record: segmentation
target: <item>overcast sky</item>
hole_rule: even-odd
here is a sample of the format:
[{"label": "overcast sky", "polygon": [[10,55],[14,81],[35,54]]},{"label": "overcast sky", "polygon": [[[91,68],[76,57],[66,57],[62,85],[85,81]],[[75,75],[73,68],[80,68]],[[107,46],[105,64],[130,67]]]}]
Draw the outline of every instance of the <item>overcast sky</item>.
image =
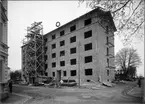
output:
[{"label": "overcast sky", "polygon": [[[78,1],[33,1],[8,1],[8,46],[10,47],[9,49],[8,66],[13,70],[21,69],[21,51],[22,41],[25,37],[26,33],[27,33],[26,28],[31,25],[34,21],[38,22],[42,21],[43,29],[44,34],[56,28],[57,27],[55,25],[58,20],[61,24],[62,25],[86,13],[90,11],[92,9],[86,7],[85,3],[79,6]],[[133,44],[133,47],[138,50],[137,51],[141,57],[143,63],[137,70],[138,75],[144,75],[144,42],[140,42],[140,43]],[[119,38],[116,35],[115,40],[115,53],[119,51],[123,46]]]}]

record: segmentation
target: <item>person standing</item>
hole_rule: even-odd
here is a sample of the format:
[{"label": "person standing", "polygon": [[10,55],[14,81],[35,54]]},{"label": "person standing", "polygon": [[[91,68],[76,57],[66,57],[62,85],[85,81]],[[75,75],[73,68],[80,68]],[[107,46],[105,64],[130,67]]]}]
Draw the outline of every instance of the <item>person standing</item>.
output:
[{"label": "person standing", "polygon": [[11,94],[12,92],[12,85],[13,83],[11,79],[9,81],[9,88]]},{"label": "person standing", "polygon": [[139,78],[138,81],[138,86],[141,87],[141,78]]}]

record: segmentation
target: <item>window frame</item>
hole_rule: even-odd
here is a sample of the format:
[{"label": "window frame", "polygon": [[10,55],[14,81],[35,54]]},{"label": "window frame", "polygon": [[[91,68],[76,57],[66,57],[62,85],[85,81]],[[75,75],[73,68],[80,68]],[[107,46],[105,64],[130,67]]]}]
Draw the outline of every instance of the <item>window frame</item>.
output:
[{"label": "window frame", "polygon": [[[77,76],[77,71],[75,70],[70,70],[70,76]],[[72,75],[72,72],[75,71],[75,75]]]},{"label": "window frame", "polygon": [[[84,45],[84,51],[87,51],[92,50],[93,44],[91,43],[88,43]],[[86,47],[90,47],[86,45],[90,45],[91,44],[91,48],[86,49],[88,48]]]},{"label": "window frame", "polygon": [[[93,69],[92,68],[88,68],[86,69],[85,70],[85,76],[92,76],[93,74]],[[88,72],[86,71],[91,70],[91,74],[86,73]]]},{"label": "window frame", "polygon": [[[89,63],[93,62],[93,56],[86,56],[85,55],[84,60],[85,63]],[[87,57],[88,58],[91,57],[91,61],[88,61]]]},{"label": "window frame", "polygon": [[[71,59],[70,60],[70,65],[76,65],[77,63],[77,59],[75,58]],[[75,63],[73,63],[73,60],[75,60]]]},{"label": "window frame", "polygon": [[65,31],[63,30],[61,31],[60,32],[60,36],[61,36],[65,35]]},{"label": "window frame", "polygon": [[[70,49],[70,54],[74,54],[77,53],[77,48],[75,47],[71,48]],[[75,50],[74,51],[74,49],[75,49]]]},{"label": "window frame", "polygon": [[[54,49],[56,48],[56,43],[52,44],[51,48]],[[53,45],[54,45],[54,46],[53,47]]]},{"label": "window frame", "polygon": [[65,40],[61,40],[63,41],[60,41],[60,47],[61,47],[65,45]]},{"label": "window frame", "polygon": [[[72,36],[71,38],[70,36],[70,43],[72,43],[76,42],[76,40],[76,36]],[[75,40],[74,42],[73,40],[74,40]],[[73,38],[74,38],[75,39],[73,39]]]},{"label": "window frame", "polygon": [[76,30],[76,25],[74,25],[70,27],[70,32],[72,32]]},{"label": "window frame", "polygon": [[[92,37],[92,30],[91,30],[84,32],[84,39],[86,39]],[[90,36],[90,34],[91,34],[91,35]]]},{"label": "window frame", "polygon": [[87,18],[89,19],[85,19],[84,22],[84,26],[90,25],[92,22],[92,18]]}]

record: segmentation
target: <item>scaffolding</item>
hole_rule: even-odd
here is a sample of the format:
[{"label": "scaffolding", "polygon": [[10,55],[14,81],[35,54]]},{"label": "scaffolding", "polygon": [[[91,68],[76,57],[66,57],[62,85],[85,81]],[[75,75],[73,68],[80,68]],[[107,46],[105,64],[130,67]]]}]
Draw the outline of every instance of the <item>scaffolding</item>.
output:
[{"label": "scaffolding", "polygon": [[44,42],[43,35],[43,29],[42,22],[33,22],[35,23],[31,24],[31,27],[27,27],[27,34],[23,40],[22,53],[22,65],[23,75],[25,80],[30,83],[38,82],[40,77],[41,77],[45,76],[44,61],[44,44],[43,40]]}]

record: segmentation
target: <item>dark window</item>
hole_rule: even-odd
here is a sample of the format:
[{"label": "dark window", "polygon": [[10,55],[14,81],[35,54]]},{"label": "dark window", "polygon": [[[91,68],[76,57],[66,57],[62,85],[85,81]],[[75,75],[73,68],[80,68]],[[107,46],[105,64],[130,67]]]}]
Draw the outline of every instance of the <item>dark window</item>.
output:
[{"label": "dark window", "polygon": [[52,53],[52,58],[55,58],[56,57],[56,53]]},{"label": "dark window", "polygon": [[63,40],[64,41],[60,41],[60,46],[64,46],[65,45],[65,41]]},{"label": "dark window", "polygon": [[60,32],[60,36],[63,36],[64,34],[64,30]]},{"label": "dark window", "polygon": [[52,39],[55,39],[56,38],[55,33],[53,36],[52,34]]},{"label": "dark window", "polygon": [[109,68],[109,59],[107,57],[107,64]]},{"label": "dark window", "polygon": [[53,77],[55,77],[55,72],[52,73]]},{"label": "dark window", "polygon": [[89,44],[85,44],[85,51],[93,49],[92,48],[92,43],[87,43]]},{"label": "dark window", "polygon": [[63,50],[64,51],[60,51],[60,57],[63,56],[65,56],[65,51]]},{"label": "dark window", "polygon": [[109,54],[109,48],[107,48],[107,57]]},{"label": "dark window", "polygon": [[47,69],[48,65],[49,64],[45,64],[45,69]]},{"label": "dark window", "polygon": [[76,70],[71,70],[71,76],[76,76]]},{"label": "dark window", "polygon": [[47,42],[47,38],[44,38],[44,42],[46,43]]},{"label": "dark window", "polygon": [[70,43],[76,42],[76,36],[74,36],[70,38]]},{"label": "dark window", "polygon": [[52,49],[56,48],[56,44],[52,44]]},{"label": "dark window", "polygon": [[91,24],[92,21],[90,17],[88,20],[87,18],[84,22],[84,26]]},{"label": "dark window", "polygon": [[63,71],[63,76],[66,76],[66,71]]},{"label": "dark window", "polygon": [[75,29],[76,31],[76,25],[70,27],[70,32],[74,31]]},{"label": "dark window", "polygon": [[75,48],[71,48],[70,50],[70,54],[72,54],[76,53],[76,46]]},{"label": "dark window", "polygon": [[46,52],[47,51],[47,47],[44,47],[44,51]]},{"label": "dark window", "polygon": [[48,73],[46,71],[45,76],[48,76]]},{"label": "dark window", "polygon": [[85,75],[92,75],[93,73],[92,74],[92,69],[91,68],[89,69],[85,69]]},{"label": "dark window", "polygon": [[84,38],[88,38],[92,36],[92,30],[88,31],[84,33]]},{"label": "dark window", "polygon": [[71,61],[70,59],[71,65],[76,65],[76,59],[71,59]]},{"label": "dark window", "polygon": [[109,76],[109,70],[107,70],[107,76]]},{"label": "dark window", "polygon": [[93,62],[92,61],[92,56],[86,56],[85,59],[85,63]]},{"label": "dark window", "polygon": [[65,61],[60,61],[60,66],[65,66]]},{"label": "dark window", "polygon": [[44,57],[45,62],[47,60],[48,56],[46,54]]},{"label": "dark window", "polygon": [[56,67],[56,63],[54,61],[52,64],[52,67]]}]

